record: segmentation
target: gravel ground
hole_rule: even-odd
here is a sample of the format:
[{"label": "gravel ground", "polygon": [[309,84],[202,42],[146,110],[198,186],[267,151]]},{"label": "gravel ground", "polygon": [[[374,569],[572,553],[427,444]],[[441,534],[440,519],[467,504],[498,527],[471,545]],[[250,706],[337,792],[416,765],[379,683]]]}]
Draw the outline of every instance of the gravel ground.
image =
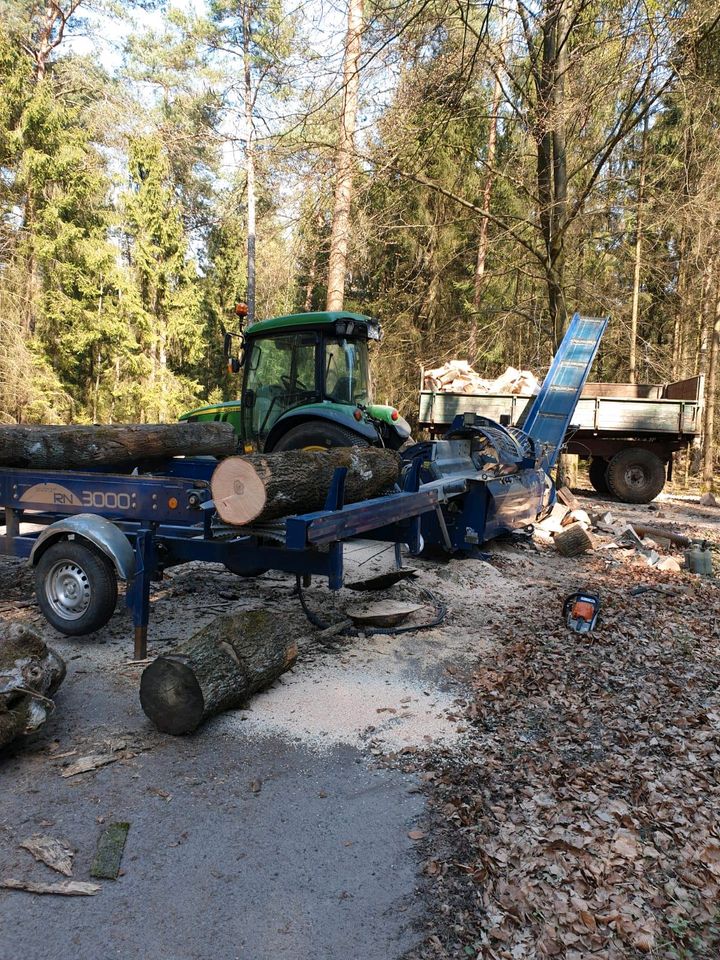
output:
[{"label": "gravel ground", "polygon": [[[0,804],[0,876],[51,880],[51,872],[18,848],[19,841],[39,831],[69,839],[77,850],[75,876],[84,880],[102,824],[116,818],[132,820],[122,877],[92,898],[73,900],[2,891],[3,947],[10,955],[95,958],[102,929],[105,956],[129,959],[151,955],[186,960],[237,956],[250,959],[319,957],[391,960],[401,956],[532,956],[481,941],[488,914],[475,873],[445,866],[477,855],[464,826],[439,814],[468,770],[481,771],[489,747],[482,741],[484,699],[502,702],[502,692],[477,690],[478,669],[491,664],[505,672],[507,645],[559,624],[562,595],[581,586],[597,586],[610,602],[626,583],[672,583],[692,592],[695,578],[658,574],[614,551],[598,551],[590,558],[566,561],[546,546],[512,540],[490,545],[487,560],[417,561],[418,579],[397,585],[387,597],[423,602],[415,622],[426,622],[434,612],[420,591],[429,590],[449,605],[442,626],[393,638],[380,634],[320,641],[299,610],[292,579],[274,572],[245,582],[218,566],[189,564],[175,569],[153,589],[150,653],[168,651],[220,613],[271,604],[300,642],[297,666],[244,708],[214,719],[192,738],[176,739],[157,736],[140,710],[137,694],[140,668],[131,664],[131,621],[121,602],[109,625],[91,639],[70,641],[46,626],[34,604],[31,573],[23,563],[0,559],[0,617],[32,623],[68,661],[69,674],[57,698],[57,713],[35,738],[6,751],[1,761],[5,788]],[[717,537],[720,511],[701,508],[692,499],[664,496],[651,509],[611,503],[583,496],[585,509],[607,506],[616,515]],[[308,605],[327,622],[336,623],[359,595],[347,590],[332,595],[317,582],[307,592]],[[64,780],[61,770],[81,756],[120,741],[119,761],[88,774]],[[633,615],[641,626],[647,616],[679,617],[652,596],[635,600]],[[360,577],[375,567],[362,554],[352,559]],[[449,884],[456,874],[474,882]]]}]

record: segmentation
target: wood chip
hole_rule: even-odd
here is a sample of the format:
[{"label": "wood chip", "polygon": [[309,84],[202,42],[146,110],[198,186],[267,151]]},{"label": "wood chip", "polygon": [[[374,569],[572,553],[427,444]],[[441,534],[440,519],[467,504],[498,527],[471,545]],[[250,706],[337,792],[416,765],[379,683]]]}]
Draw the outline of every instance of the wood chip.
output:
[{"label": "wood chip", "polygon": [[74,851],[67,841],[43,835],[35,835],[21,842],[19,846],[31,853],[34,858],[67,877],[72,876],[72,862]]},{"label": "wood chip", "polygon": [[80,758],[61,771],[61,777],[67,778],[89,772],[114,762],[122,758],[120,753],[94,753]]},{"label": "wood chip", "polygon": [[0,879],[0,887],[10,889],[28,892],[35,894],[50,894],[68,896],[88,896],[97,894],[101,889],[101,885],[88,882],[71,880],[52,883],[41,883],[30,881],[25,881],[12,878]]}]

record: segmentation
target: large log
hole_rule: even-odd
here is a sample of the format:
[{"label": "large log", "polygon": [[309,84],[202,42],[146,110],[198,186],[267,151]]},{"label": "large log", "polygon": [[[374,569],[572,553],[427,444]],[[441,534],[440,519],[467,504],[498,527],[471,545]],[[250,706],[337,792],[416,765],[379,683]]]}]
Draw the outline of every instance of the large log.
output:
[{"label": "large log", "polygon": [[19,736],[33,732],[42,725],[53,708],[52,696],[64,678],[66,670],[64,662],[52,649],[48,648],[40,636],[33,630],[21,624],[13,624],[0,620],[0,748]]},{"label": "large log", "polygon": [[227,423],[226,422],[157,424],[52,426],[0,425],[0,465],[44,469],[81,469],[86,466],[117,465],[165,459],[175,456],[229,456],[235,452],[237,441],[232,426]]},{"label": "large log", "polygon": [[289,637],[287,616],[265,610],[245,610],[220,616],[171,654],[160,656],[144,670],[141,678],[140,697],[142,709],[160,731],[174,735],[189,734],[210,716],[243,703],[254,693],[265,687],[294,664],[297,654],[297,643]]},{"label": "large log", "polygon": [[351,503],[374,497],[392,488],[400,476],[401,457],[394,451],[369,447],[334,447],[322,453],[299,450],[228,458],[218,465],[211,479],[211,489],[217,512],[225,523],[241,526],[256,521],[272,520],[293,514],[318,510],[323,507],[336,468],[346,466],[345,501]]}]

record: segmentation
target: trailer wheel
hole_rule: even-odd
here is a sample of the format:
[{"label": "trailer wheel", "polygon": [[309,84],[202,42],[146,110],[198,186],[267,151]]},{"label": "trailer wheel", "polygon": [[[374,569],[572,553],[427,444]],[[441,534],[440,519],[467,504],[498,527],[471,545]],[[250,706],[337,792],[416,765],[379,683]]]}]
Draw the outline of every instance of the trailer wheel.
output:
[{"label": "trailer wheel", "polygon": [[597,457],[593,457],[589,466],[589,478],[592,486],[598,493],[605,494],[610,493],[607,478],[608,462],[605,458]]},{"label": "trailer wheel", "polygon": [[106,557],[88,545],[77,541],[65,540],[52,544],[42,555],[35,569],[36,593],[39,606],[47,621],[60,632],[69,636],[85,635],[98,630],[108,622],[114,612],[117,601],[117,578],[112,562]]},{"label": "trailer wheel", "polygon": [[366,439],[353,431],[328,421],[318,420],[311,420],[293,427],[281,436],[274,446],[272,451],[282,451],[300,449],[311,451],[319,451],[339,446],[365,446],[369,445]]},{"label": "trailer wheel", "polygon": [[642,448],[630,448],[622,450],[611,459],[607,472],[607,481],[610,489],[620,500],[631,503],[649,503],[663,490],[666,478],[666,468],[664,462],[652,451]]}]

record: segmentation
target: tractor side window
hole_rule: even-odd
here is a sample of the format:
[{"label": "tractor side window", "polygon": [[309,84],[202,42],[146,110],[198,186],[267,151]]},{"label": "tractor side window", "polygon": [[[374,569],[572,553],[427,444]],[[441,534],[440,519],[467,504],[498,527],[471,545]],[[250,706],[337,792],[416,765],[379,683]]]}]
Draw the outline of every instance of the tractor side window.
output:
[{"label": "tractor side window", "polygon": [[370,398],[369,387],[369,371],[367,342],[363,340],[344,340],[338,341],[327,341],[325,353],[325,391],[328,398],[338,403],[357,404],[367,404]]}]

